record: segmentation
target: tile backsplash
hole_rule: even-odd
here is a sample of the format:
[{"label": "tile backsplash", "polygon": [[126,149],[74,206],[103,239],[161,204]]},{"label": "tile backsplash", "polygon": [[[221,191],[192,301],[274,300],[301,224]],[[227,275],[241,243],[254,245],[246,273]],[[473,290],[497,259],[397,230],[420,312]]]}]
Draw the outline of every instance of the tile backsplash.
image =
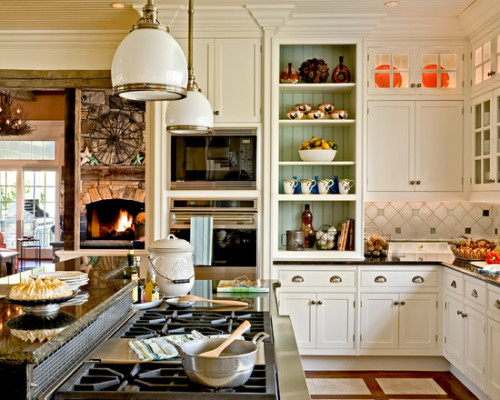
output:
[{"label": "tile backsplash", "polygon": [[368,233],[380,231],[391,236],[391,240],[444,240],[454,237],[465,235],[476,239],[483,238],[491,240],[497,238],[500,233],[500,204],[494,203],[450,202],[366,202],[364,207],[365,215],[365,231]]}]

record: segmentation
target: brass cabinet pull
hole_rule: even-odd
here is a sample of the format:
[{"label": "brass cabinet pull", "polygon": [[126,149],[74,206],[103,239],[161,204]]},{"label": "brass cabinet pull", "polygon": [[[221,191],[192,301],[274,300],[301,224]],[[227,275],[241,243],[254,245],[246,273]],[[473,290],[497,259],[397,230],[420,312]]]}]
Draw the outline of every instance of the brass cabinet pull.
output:
[{"label": "brass cabinet pull", "polygon": [[315,305],[316,303],[316,301],[315,300],[311,300],[310,304]]},{"label": "brass cabinet pull", "polygon": [[213,114],[216,115],[220,115],[220,111],[216,110],[218,111],[214,111]]},{"label": "brass cabinet pull", "polygon": [[468,316],[468,314],[466,313],[462,313],[462,317],[465,318],[469,317]]},{"label": "brass cabinet pull", "polygon": [[463,316],[463,315],[462,311],[458,310],[457,311],[457,315]]},{"label": "brass cabinet pull", "polygon": [[421,183],[420,179],[419,181],[418,179],[416,182],[417,185],[420,185]]},{"label": "brass cabinet pull", "polygon": [[451,287],[456,288],[457,286],[457,284],[455,280],[453,280],[450,285]]},{"label": "brass cabinet pull", "polygon": [[322,305],[323,303],[320,299],[317,303],[318,305]]},{"label": "brass cabinet pull", "polygon": [[338,283],[342,282],[342,278],[339,276],[337,275],[335,275],[331,277],[330,280],[331,283]]},{"label": "brass cabinet pull", "polygon": [[301,276],[297,275],[292,278],[292,282],[294,282],[299,283],[304,282],[304,278]]},{"label": "brass cabinet pull", "polygon": [[412,278],[412,282],[415,283],[422,283],[424,282],[424,278],[421,276],[416,276]]},{"label": "brass cabinet pull", "polygon": [[471,296],[475,298],[479,297],[478,296],[478,293],[476,289],[473,289],[471,293]]},{"label": "brass cabinet pull", "polygon": [[413,83],[409,86],[412,88],[416,87],[416,85],[417,84]]},{"label": "brass cabinet pull", "polygon": [[374,281],[377,283],[383,283],[387,282],[387,278],[384,276],[379,276],[375,277]]},{"label": "brass cabinet pull", "polygon": [[400,304],[399,303],[398,301],[394,301],[394,305],[396,306]]},{"label": "brass cabinet pull", "polygon": [[500,300],[496,300],[495,303],[495,307],[500,309]]},{"label": "brass cabinet pull", "polygon": [[418,88],[421,88],[422,86],[421,82],[420,84],[419,82],[417,85]]},{"label": "brass cabinet pull", "polygon": [[405,301],[401,301],[400,303],[403,307],[406,303]]},{"label": "brass cabinet pull", "polygon": [[414,185],[415,183],[414,179],[413,181],[412,179],[409,183],[411,184],[409,185]]}]

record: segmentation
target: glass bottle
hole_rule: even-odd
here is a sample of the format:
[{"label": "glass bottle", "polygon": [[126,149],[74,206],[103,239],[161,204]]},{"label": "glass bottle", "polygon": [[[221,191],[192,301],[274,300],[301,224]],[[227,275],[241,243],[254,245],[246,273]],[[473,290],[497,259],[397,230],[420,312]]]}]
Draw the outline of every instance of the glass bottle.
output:
[{"label": "glass bottle", "polygon": [[350,82],[350,72],[348,68],[343,63],[343,56],[339,56],[339,63],[334,69],[332,76],[332,81],[335,83],[345,83]]},{"label": "glass bottle", "polygon": [[305,209],[302,215],[302,228],[301,228],[304,233],[304,247],[308,248],[313,247],[315,240],[315,234],[314,229],[312,225],[313,216],[310,210],[309,204],[305,204]]},{"label": "glass bottle", "polygon": [[340,193],[339,188],[338,176],[334,176],[334,182],[330,190],[332,194],[338,194]]},{"label": "glass bottle", "polygon": [[134,275],[138,275],[138,273],[136,267],[134,263],[134,254],[133,250],[129,250],[127,254],[127,265],[123,270],[123,278],[126,279],[132,279]]}]

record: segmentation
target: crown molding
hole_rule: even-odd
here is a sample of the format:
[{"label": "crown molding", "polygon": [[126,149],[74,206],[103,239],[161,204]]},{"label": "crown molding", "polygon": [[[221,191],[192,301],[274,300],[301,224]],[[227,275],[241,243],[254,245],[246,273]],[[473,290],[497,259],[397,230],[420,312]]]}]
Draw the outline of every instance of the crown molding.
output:
[{"label": "crown molding", "polygon": [[480,1],[476,1],[457,18],[461,24],[466,35],[469,37],[484,35],[500,25],[500,1],[496,0],[484,0]]},{"label": "crown molding", "polygon": [[0,30],[0,45],[3,47],[17,47],[21,44],[27,48],[39,48],[41,44],[51,47],[86,47],[90,46],[99,47],[112,47],[116,48],[122,39],[127,35],[128,31],[109,31],[105,30],[93,31],[83,30],[79,31],[67,30],[62,31],[42,30],[24,30],[22,31]]},{"label": "crown molding", "polygon": [[273,5],[246,5],[245,7],[250,13],[259,26],[264,30],[277,33],[290,17],[295,7],[294,5],[285,5],[281,6]]},{"label": "crown molding", "polygon": [[451,17],[435,17],[431,18],[427,17],[386,17],[379,23],[368,36],[368,39],[401,39],[414,40],[419,39],[423,40],[437,38],[441,40],[458,39],[463,39],[467,36],[457,18]]}]

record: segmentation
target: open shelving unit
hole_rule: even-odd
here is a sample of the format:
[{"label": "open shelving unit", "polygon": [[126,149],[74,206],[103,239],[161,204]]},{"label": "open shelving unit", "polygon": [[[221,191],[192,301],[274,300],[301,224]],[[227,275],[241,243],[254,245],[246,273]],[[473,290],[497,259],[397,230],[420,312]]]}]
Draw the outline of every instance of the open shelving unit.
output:
[{"label": "open shelving unit", "polygon": [[[362,221],[363,220],[361,150],[361,128],[355,117],[361,114],[361,88],[356,79],[361,78],[361,48],[358,42],[345,43],[323,42],[291,42],[284,40],[276,43],[273,52],[273,69],[272,152],[272,254],[273,260],[363,260]],[[348,251],[307,249],[303,251],[287,251],[281,240],[287,230],[296,230],[301,228],[301,217],[305,204],[309,204],[313,217],[313,226],[317,231],[323,223],[337,227],[349,217],[355,220],[354,237],[354,250]],[[283,180],[287,178],[334,178],[334,176],[356,180],[354,188],[347,195],[331,194],[296,194],[290,195],[284,194]],[[283,84],[279,82],[279,74],[291,62],[293,68],[298,70],[303,61],[313,58],[323,59],[328,64],[330,77],[326,83],[310,83]],[[332,162],[301,162],[298,151],[299,144],[313,136],[334,141],[338,146],[336,157]],[[340,120],[332,119],[310,120],[306,115],[300,120],[287,119],[287,112],[299,103],[310,103],[315,110],[320,103],[335,103],[335,110],[347,110],[349,119]],[[331,83],[331,75],[339,60],[339,56],[344,56],[344,62],[351,71],[351,82],[342,84]]]}]

